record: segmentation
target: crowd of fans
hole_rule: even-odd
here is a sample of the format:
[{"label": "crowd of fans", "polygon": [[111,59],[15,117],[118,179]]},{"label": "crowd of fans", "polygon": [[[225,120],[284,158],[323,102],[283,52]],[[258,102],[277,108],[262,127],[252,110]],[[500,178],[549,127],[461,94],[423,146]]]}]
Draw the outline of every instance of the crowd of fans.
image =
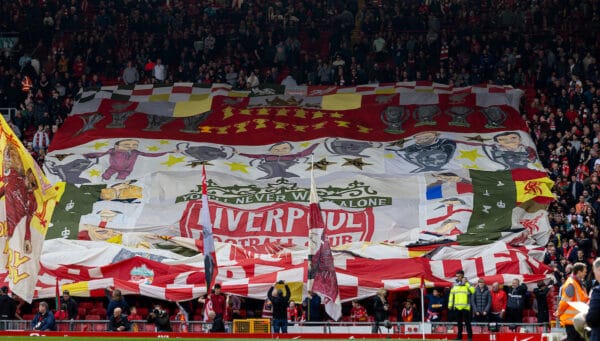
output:
[{"label": "crowd of fans", "polygon": [[[554,269],[555,284],[559,285],[570,275],[574,263],[581,262],[590,266],[592,258],[597,257],[600,214],[600,70],[597,61],[600,43],[600,6],[597,1],[535,0],[522,1],[438,0],[405,1],[281,0],[192,1],[172,0],[65,0],[43,1],[24,0],[0,3],[0,11],[6,14],[0,28],[4,32],[16,32],[18,44],[0,54],[0,108],[17,108],[10,124],[34,156],[41,162],[51,138],[72,108],[75,95],[84,87],[115,84],[189,82],[206,83],[228,83],[237,89],[247,89],[266,83],[352,86],[356,84],[424,80],[460,86],[484,83],[515,86],[525,90],[521,111],[529,126],[543,164],[554,181],[557,200],[548,207],[552,229],[545,262]],[[585,284],[591,286],[591,270]]]}]

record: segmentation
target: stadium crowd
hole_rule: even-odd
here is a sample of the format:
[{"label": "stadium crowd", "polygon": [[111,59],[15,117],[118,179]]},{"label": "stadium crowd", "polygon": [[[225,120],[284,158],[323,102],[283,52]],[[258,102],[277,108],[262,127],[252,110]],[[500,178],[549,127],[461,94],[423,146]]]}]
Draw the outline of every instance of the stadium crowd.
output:
[{"label": "stadium crowd", "polygon": [[[554,269],[554,289],[567,280],[576,262],[583,262],[588,268],[584,283],[589,290],[593,281],[591,262],[598,254],[600,206],[600,69],[597,60],[600,43],[600,5],[597,1],[533,0],[524,1],[436,0],[406,1],[279,0],[193,1],[171,0],[62,0],[42,1],[1,1],[0,11],[6,14],[0,24],[1,32],[15,32],[19,39],[16,45],[0,54],[0,108],[17,108],[10,124],[38,161],[42,162],[52,137],[72,108],[75,96],[83,87],[118,84],[187,82],[208,83],[228,83],[237,89],[249,89],[266,83],[352,86],[357,84],[423,80],[460,86],[484,83],[515,86],[524,90],[521,111],[529,126],[541,160],[555,184],[557,199],[549,208],[552,231],[544,262]],[[416,305],[394,304],[399,319],[405,318],[403,311]],[[437,290],[429,296],[444,297],[444,292]],[[525,299],[520,303],[523,309],[531,308]],[[539,295],[535,291],[523,296],[534,298]],[[509,291],[523,287],[517,282]],[[492,285],[492,293],[498,292],[497,285]],[[550,306],[546,318],[554,310]]]}]

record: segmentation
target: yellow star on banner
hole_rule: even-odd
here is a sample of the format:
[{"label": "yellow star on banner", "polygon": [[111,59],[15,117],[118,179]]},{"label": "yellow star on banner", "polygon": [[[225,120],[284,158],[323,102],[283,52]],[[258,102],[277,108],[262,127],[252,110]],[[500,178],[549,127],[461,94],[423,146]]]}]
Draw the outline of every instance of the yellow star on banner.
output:
[{"label": "yellow star on banner", "polygon": [[162,139],[164,140],[159,140],[159,142],[161,145],[165,145],[171,143],[169,142],[171,141],[167,140]]},{"label": "yellow star on banner", "polygon": [[312,126],[314,130],[316,130],[324,128],[327,123],[328,122],[322,122],[314,124]]},{"label": "yellow star on banner", "polygon": [[310,146],[311,144],[311,142],[308,141],[300,143],[300,147],[302,148],[306,148]]},{"label": "yellow star on banner", "polygon": [[260,108],[257,113],[257,115],[263,115],[261,116],[269,115],[269,110],[266,108]]},{"label": "yellow star on banner", "polygon": [[333,112],[335,113],[331,113],[330,116],[332,118],[342,118],[343,116],[343,114],[341,114],[338,112]]},{"label": "yellow star on banner", "polygon": [[475,162],[479,157],[483,157],[483,155],[479,154],[477,149],[472,149],[474,150],[459,150],[460,155],[456,158],[458,159],[462,158],[463,159],[467,159],[471,161],[471,162]]},{"label": "yellow star on banner", "polygon": [[369,128],[361,125],[357,125],[358,131],[360,133],[370,133],[371,130],[373,130],[373,128]]},{"label": "yellow star on banner", "polygon": [[477,164],[473,164],[471,165],[463,165],[464,168],[476,170],[480,170],[479,166]]},{"label": "yellow star on banner", "polygon": [[97,177],[101,175],[101,172],[99,170],[95,169],[91,169],[89,172],[90,177]]},{"label": "yellow star on banner", "polygon": [[324,113],[320,111],[316,111],[318,112],[314,112],[312,116],[312,119],[322,118],[324,117]]},{"label": "yellow star on banner", "polygon": [[247,131],[246,127],[248,126],[249,122],[250,121],[244,121],[246,122],[241,122],[233,125],[237,128],[235,132],[236,133],[246,132]]},{"label": "yellow star on banner", "polygon": [[103,147],[109,146],[107,142],[97,142],[91,147],[94,148],[96,150],[98,150],[102,148]]},{"label": "yellow star on banner", "polygon": [[343,121],[337,120],[335,121],[338,127],[343,127],[348,128],[350,123],[352,122],[347,121]]},{"label": "yellow star on banner", "polygon": [[174,157],[173,155],[169,155],[169,157],[167,161],[160,163],[162,164],[168,166],[166,167],[171,167],[176,164],[182,162],[184,162],[185,158],[184,156],[180,157]]},{"label": "yellow star on banner", "polygon": [[278,110],[275,116],[287,116],[288,112],[288,109],[283,108]]},{"label": "yellow star on banner", "polygon": [[230,171],[239,171],[247,174],[249,173],[247,169],[246,168],[250,166],[242,163],[234,162],[226,162],[224,163],[230,167]]},{"label": "yellow star on banner", "polygon": [[252,121],[256,124],[255,129],[259,129],[266,128],[267,126],[266,124],[267,120],[265,119],[255,119]]},{"label": "yellow star on banner", "polygon": [[306,118],[306,111],[303,109],[297,109],[295,112],[294,117],[301,118]]},{"label": "yellow star on banner", "polygon": [[247,109],[242,109],[241,111],[240,109],[240,114],[247,115],[251,115],[251,110]]},{"label": "yellow star on banner", "polygon": [[203,133],[211,133],[213,128],[214,127],[208,126],[200,126],[202,127],[198,127],[200,128],[200,132]]},{"label": "yellow star on banner", "polygon": [[159,147],[157,146],[151,146],[147,147],[147,150],[150,151],[154,152],[159,150]]},{"label": "yellow star on banner", "polygon": [[295,133],[296,132],[306,132],[306,128],[309,126],[303,125],[293,125]]},{"label": "yellow star on banner", "polygon": [[393,159],[394,158],[394,154],[392,153],[385,153],[384,156],[384,158],[391,159]]},{"label": "yellow star on banner", "polygon": [[229,106],[228,106],[223,109],[223,120],[227,119],[233,116],[234,115],[233,110],[233,108]]}]

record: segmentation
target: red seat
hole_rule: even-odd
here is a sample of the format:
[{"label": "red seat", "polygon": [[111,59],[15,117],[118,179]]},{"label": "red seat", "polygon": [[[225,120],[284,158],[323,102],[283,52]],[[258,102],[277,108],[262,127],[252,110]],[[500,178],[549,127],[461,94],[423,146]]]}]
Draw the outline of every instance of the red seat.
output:
[{"label": "red seat", "polygon": [[533,316],[526,316],[528,317],[524,317],[523,322],[526,323],[534,324],[537,323],[537,317]]},{"label": "red seat", "polygon": [[151,324],[148,323],[144,324],[144,331],[149,332],[155,332],[156,330],[155,326],[153,325],[155,324]]},{"label": "red seat", "polygon": [[86,314],[87,316],[86,308],[80,307],[78,309],[78,314],[79,318],[83,318]]},{"label": "red seat", "polygon": [[93,324],[94,328],[95,333],[96,332],[100,332],[107,331],[107,327],[105,323],[95,323]]},{"label": "red seat", "polygon": [[85,320],[101,320],[100,315],[94,314],[88,314],[90,315],[86,315]]}]

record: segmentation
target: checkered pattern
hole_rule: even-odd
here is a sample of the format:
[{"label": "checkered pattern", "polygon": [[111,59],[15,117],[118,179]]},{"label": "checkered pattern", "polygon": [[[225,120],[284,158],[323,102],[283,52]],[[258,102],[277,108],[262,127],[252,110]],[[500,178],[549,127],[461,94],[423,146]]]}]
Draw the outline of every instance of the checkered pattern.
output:
[{"label": "checkered pattern", "polygon": [[[487,283],[497,282],[509,285],[515,278],[532,285],[548,276],[549,269],[538,260],[543,254],[543,248],[525,247],[512,247],[500,242],[469,251],[447,247],[443,253],[444,260],[436,260],[439,256],[433,255],[433,260],[424,257],[400,259],[376,259],[358,258],[346,253],[338,253],[335,258],[336,270],[342,303],[374,295],[377,289],[383,287],[389,290],[407,290],[420,287],[422,277],[426,287],[443,287],[451,285],[457,270],[464,269],[467,279],[474,281],[478,278],[484,278]],[[206,292],[202,262],[190,259],[175,262],[165,259],[162,263],[141,257],[134,257],[121,262],[99,266],[84,266],[75,264],[85,263],[86,254],[83,250],[79,256],[72,252],[71,265],[42,263],[35,298],[50,298],[55,296],[55,285],[58,278],[63,289],[69,289],[72,295],[81,297],[104,296],[104,289],[110,287],[120,288],[125,294],[136,294],[163,300],[182,301],[199,297]],[[263,300],[270,286],[278,280],[305,283],[307,279],[307,269],[306,254],[299,255],[288,251],[279,256],[251,254],[234,245],[220,244],[218,248],[219,277],[217,281],[222,284],[224,292]],[[132,266],[150,268],[154,273],[148,284],[140,284],[144,279],[132,279],[128,274]],[[197,242],[190,239],[186,244],[193,248],[198,248]],[[390,272],[391,267],[396,271]]]}]

